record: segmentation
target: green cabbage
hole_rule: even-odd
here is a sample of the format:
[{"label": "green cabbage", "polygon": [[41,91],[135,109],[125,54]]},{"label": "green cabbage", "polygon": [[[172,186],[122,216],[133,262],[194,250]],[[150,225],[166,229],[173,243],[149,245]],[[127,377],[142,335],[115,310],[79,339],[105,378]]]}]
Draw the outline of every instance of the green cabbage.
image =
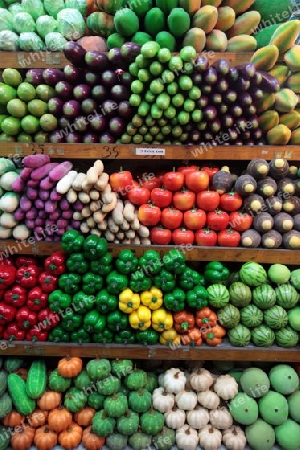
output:
[{"label": "green cabbage", "polygon": [[13,31],[13,15],[7,10],[3,8],[0,8],[0,31],[7,30]]},{"label": "green cabbage", "polygon": [[33,19],[29,13],[25,12],[21,12],[16,14],[13,18],[13,22],[14,30],[18,33],[28,32],[32,32],[35,31],[35,23]]},{"label": "green cabbage", "polygon": [[24,12],[24,9],[20,3],[15,3],[11,5],[8,8],[9,11],[14,15],[20,12]]},{"label": "green cabbage", "polygon": [[6,7],[14,3],[16,3],[16,0],[4,0],[4,1],[7,6]]},{"label": "green cabbage", "polygon": [[0,31],[0,50],[5,51],[14,51],[18,50],[19,42],[19,38],[17,34],[9,30],[4,30],[6,31]]},{"label": "green cabbage", "polygon": [[57,51],[62,51],[64,46],[67,42],[67,40],[63,37],[61,33],[57,32],[49,32],[45,37],[45,42],[47,50],[54,52]]},{"label": "green cabbage", "polygon": [[20,49],[24,51],[40,51],[45,49],[44,43],[43,42],[39,36],[34,32],[25,32],[20,34]]},{"label": "green cabbage", "polygon": [[45,15],[40,17],[39,17],[36,22],[36,30],[40,37],[44,39],[45,37],[48,33],[57,31],[57,21],[51,16]]},{"label": "green cabbage", "polygon": [[53,16],[56,20],[58,12],[64,9],[65,8],[64,1],[65,0],[44,0],[44,7],[47,13],[52,16]]},{"label": "green cabbage", "polygon": [[87,12],[87,4],[85,0],[65,0],[65,8],[71,8],[76,9],[81,12],[82,16],[86,16]]},{"label": "green cabbage", "polygon": [[2,0],[0,0],[0,8],[4,8],[5,6],[4,1]]},{"label": "green cabbage", "polygon": [[22,0],[22,5],[25,11],[29,13],[33,18],[35,20],[37,20],[37,18],[43,15],[45,15],[45,11],[42,3],[41,0]]},{"label": "green cabbage", "polygon": [[58,31],[68,40],[76,40],[83,36],[85,31],[85,22],[81,13],[75,9],[68,8],[59,12],[57,16],[58,26]]}]

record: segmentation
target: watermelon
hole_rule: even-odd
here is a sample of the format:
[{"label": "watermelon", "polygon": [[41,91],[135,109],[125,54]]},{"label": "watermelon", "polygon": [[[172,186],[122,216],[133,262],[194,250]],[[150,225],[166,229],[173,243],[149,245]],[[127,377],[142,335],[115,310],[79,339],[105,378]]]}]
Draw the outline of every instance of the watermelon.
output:
[{"label": "watermelon", "polygon": [[294,287],[290,284],[282,284],[284,285],[280,285],[275,289],[276,297],[276,302],[277,304],[285,309],[290,309],[296,306],[299,300],[299,294]]},{"label": "watermelon", "polygon": [[251,331],[251,335],[252,341],[256,346],[263,347],[268,347],[272,345],[274,343],[275,339],[275,334],[273,330],[269,327],[265,325],[261,325],[257,327],[256,327]]},{"label": "watermelon", "polygon": [[300,290],[300,269],[296,269],[291,272],[291,274],[290,281],[293,286],[295,289]]},{"label": "watermelon", "polygon": [[240,277],[243,282],[249,286],[259,286],[267,282],[267,273],[263,267],[263,266],[253,261],[243,264],[242,266],[239,273]]},{"label": "watermelon", "polygon": [[274,330],[280,330],[286,326],[288,322],[288,316],[287,312],[280,306],[276,305],[270,309],[264,312],[264,321],[267,326]]},{"label": "watermelon", "polygon": [[214,307],[217,308],[221,308],[226,305],[229,301],[230,297],[228,289],[224,285],[220,284],[213,284],[207,288],[208,298],[209,305]]},{"label": "watermelon", "polygon": [[259,308],[263,310],[270,308],[276,304],[276,293],[274,289],[269,285],[267,284],[263,284],[263,285],[256,287],[252,292],[252,299],[254,304]]},{"label": "watermelon", "polygon": [[286,265],[278,264],[275,264],[271,265],[268,271],[268,276],[270,280],[274,283],[279,284],[283,284],[288,282],[290,278],[291,273],[287,266]]},{"label": "watermelon", "polygon": [[229,289],[230,300],[231,304],[237,307],[242,307],[248,305],[251,301],[252,296],[250,288],[245,284],[241,282],[233,282]]},{"label": "watermelon", "polygon": [[288,348],[289,347],[294,347],[298,344],[299,340],[299,333],[298,333],[290,327],[287,327],[275,332],[275,337],[277,345]]},{"label": "watermelon", "polygon": [[218,311],[218,322],[224,327],[230,329],[235,327],[239,324],[240,318],[240,314],[239,309],[232,305],[228,304],[222,308]]},{"label": "watermelon", "polygon": [[231,345],[240,347],[244,347],[250,344],[251,337],[251,333],[249,329],[240,323],[239,325],[233,328],[228,331],[228,337],[231,344]]},{"label": "watermelon", "polygon": [[241,309],[240,313],[241,319],[241,323],[245,326],[249,328],[251,328],[259,326],[263,321],[263,312],[256,306],[252,304],[251,304]]}]

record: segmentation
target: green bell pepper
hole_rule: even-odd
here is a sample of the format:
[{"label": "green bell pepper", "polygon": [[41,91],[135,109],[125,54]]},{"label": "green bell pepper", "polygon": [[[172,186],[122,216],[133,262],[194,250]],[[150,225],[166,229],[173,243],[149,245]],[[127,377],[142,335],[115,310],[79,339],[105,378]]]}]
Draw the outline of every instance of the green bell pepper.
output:
[{"label": "green bell pepper", "polygon": [[207,283],[221,283],[226,282],[227,278],[230,276],[230,272],[221,262],[215,261],[213,261],[208,263],[205,267],[205,269],[204,276]]},{"label": "green bell pepper", "polygon": [[106,329],[107,330],[101,331],[103,332],[96,333],[92,335],[92,341],[96,343],[108,344],[113,342],[114,340],[114,335],[111,331]]},{"label": "green bell pepper", "polygon": [[164,296],[164,306],[168,309],[172,311],[179,311],[184,309],[185,303],[185,292],[181,289],[176,288],[172,291]]},{"label": "green bell pepper", "polygon": [[94,309],[94,310],[89,311],[84,317],[83,322],[83,327],[87,332],[91,333],[95,333],[102,332],[106,327],[106,320],[105,316],[100,315],[99,312]]},{"label": "green bell pepper", "polygon": [[136,330],[136,341],[140,344],[145,346],[150,345],[154,345],[158,343],[159,337],[159,333],[156,331],[150,328],[146,330]]},{"label": "green bell pepper", "polygon": [[63,314],[63,318],[61,322],[60,323],[62,328],[66,331],[71,332],[77,330],[81,327],[83,320],[82,316],[78,314],[74,314],[74,312],[72,309],[68,308]]},{"label": "green bell pepper", "polygon": [[91,341],[90,336],[90,334],[83,329],[79,329],[71,333],[71,342],[75,342],[81,344],[85,343],[89,343]]},{"label": "green bell pepper", "polygon": [[48,340],[51,342],[70,342],[70,334],[59,325],[57,326],[55,326],[50,332],[48,336]]},{"label": "green bell pepper", "polygon": [[109,330],[118,332],[121,330],[125,330],[129,328],[129,324],[128,315],[119,310],[115,310],[107,315],[107,326]]},{"label": "green bell pepper", "polygon": [[203,285],[205,284],[205,280],[203,276],[201,275],[196,271],[190,268],[186,268],[184,272],[180,275],[179,280],[179,287],[183,289],[184,290],[190,290],[199,285]]},{"label": "green bell pepper", "polygon": [[95,297],[86,294],[82,291],[80,291],[73,295],[72,307],[73,306],[75,312],[77,312],[82,315],[85,314],[89,311],[94,308],[95,301]]},{"label": "green bell pepper", "polygon": [[184,255],[182,251],[175,249],[171,249],[163,258],[163,262],[166,269],[170,272],[177,274],[182,274],[186,269],[185,260],[186,260]]},{"label": "green bell pepper", "polygon": [[101,276],[92,272],[88,272],[83,275],[82,280],[82,289],[85,293],[90,295],[94,294],[102,289],[103,285],[103,280]]},{"label": "green bell pepper", "polygon": [[108,275],[113,269],[113,258],[111,254],[110,253],[106,253],[105,255],[95,261],[91,261],[90,266],[90,270],[94,273],[99,275],[102,276]]},{"label": "green bell pepper", "polygon": [[89,266],[87,260],[86,262],[85,256],[81,253],[72,253],[66,261],[66,265],[68,269],[69,273],[70,272],[81,274],[85,274],[88,270]]},{"label": "green bell pepper", "polygon": [[132,291],[137,293],[138,292],[147,290],[151,288],[152,284],[152,279],[145,274],[142,270],[138,270],[133,273],[130,276],[129,282],[129,286]]},{"label": "green bell pepper", "polygon": [[102,314],[107,314],[111,311],[115,311],[118,307],[118,301],[117,297],[109,293],[107,290],[103,289],[96,295],[95,302],[95,308]]},{"label": "green bell pepper", "polygon": [[63,309],[70,307],[72,301],[72,297],[69,294],[65,293],[60,290],[54,290],[49,294],[48,301],[49,307],[52,311],[57,312],[61,311]]},{"label": "green bell pepper", "polygon": [[113,270],[106,278],[107,290],[110,294],[117,295],[125,289],[127,288],[128,284],[128,280],[127,276],[124,275],[119,273],[115,270]]},{"label": "green bell pepper", "polygon": [[186,298],[187,300],[188,306],[192,308],[201,309],[208,305],[208,294],[206,290],[203,286],[195,286],[193,289],[188,291],[187,294]]},{"label": "green bell pepper", "polygon": [[83,249],[84,255],[88,260],[96,261],[99,257],[100,258],[106,254],[108,250],[107,246],[107,242],[103,237],[99,237],[95,234],[91,234],[85,238],[83,245]]},{"label": "green bell pepper", "polygon": [[139,260],[139,264],[142,270],[148,275],[154,275],[160,272],[160,271],[162,267],[162,262],[160,256],[158,252],[154,250],[147,250]]},{"label": "green bell pepper", "polygon": [[119,254],[119,255],[115,262],[116,269],[122,274],[127,275],[136,271],[138,267],[139,261],[138,259],[131,250],[122,250]]},{"label": "green bell pepper", "polygon": [[71,254],[72,253],[76,253],[82,251],[83,247],[84,239],[83,235],[82,237],[77,230],[70,230],[66,232],[62,235],[61,241],[61,245],[62,249]]},{"label": "green bell pepper", "polygon": [[79,285],[80,285],[81,280],[81,276],[78,274],[72,273],[68,273],[70,274],[64,274],[60,275],[58,282],[58,285],[61,290],[66,293],[72,295],[79,291],[80,289]]},{"label": "green bell pepper", "polygon": [[119,332],[115,336],[115,342],[119,344],[123,344],[125,345],[130,344],[134,344],[136,341],[135,334],[130,330],[123,330]]},{"label": "green bell pepper", "polygon": [[175,287],[176,286],[176,282],[174,274],[164,269],[162,269],[154,278],[154,285],[158,288],[162,290],[164,292],[168,292],[172,291]]}]

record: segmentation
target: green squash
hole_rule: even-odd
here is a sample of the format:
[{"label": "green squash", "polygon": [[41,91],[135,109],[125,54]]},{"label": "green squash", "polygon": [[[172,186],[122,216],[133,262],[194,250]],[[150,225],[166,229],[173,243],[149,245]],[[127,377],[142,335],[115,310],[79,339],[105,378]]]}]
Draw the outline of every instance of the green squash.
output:
[{"label": "green squash", "polygon": [[21,414],[26,415],[31,414],[34,410],[36,406],[36,402],[27,395],[26,388],[26,384],[24,380],[18,375],[14,373],[10,373],[8,377],[8,391],[13,403],[15,407]]},{"label": "green squash", "polygon": [[104,410],[99,410],[94,416],[92,420],[92,430],[96,435],[106,437],[110,435],[114,432],[115,425],[116,423],[115,419],[107,416]]},{"label": "green squash", "polygon": [[75,387],[82,390],[91,387],[92,383],[92,382],[86,370],[84,368],[73,380]]},{"label": "green squash", "polygon": [[124,395],[128,397],[130,392],[131,392],[122,382],[119,390],[119,392],[120,392],[124,394]]},{"label": "green squash", "polygon": [[12,373],[16,371],[20,368],[24,361],[24,360],[20,358],[10,357],[5,359],[3,368],[9,373]]},{"label": "green squash", "polygon": [[117,433],[114,433],[107,437],[106,442],[106,446],[111,450],[123,450],[127,445],[127,437],[121,434]]},{"label": "green squash", "polygon": [[104,403],[105,397],[97,392],[93,392],[89,394],[87,402],[90,407],[95,409],[98,410],[102,409]]},{"label": "green squash", "polygon": [[176,439],[176,434],[174,430],[164,426],[160,432],[152,438],[152,442],[156,450],[171,450],[174,445],[175,445]]},{"label": "green squash", "polygon": [[120,384],[120,379],[113,375],[109,375],[108,377],[102,380],[97,382],[97,388],[99,393],[105,396],[108,396],[113,394],[119,391],[121,383]]},{"label": "green squash", "polygon": [[146,388],[151,394],[158,386],[158,379],[157,375],[153,372],[148,372],[147,375],[147,381],[145,386],[145,390]]},{"label": "green squash", "polygon": [[96,381],[101,380],[105,378],[110,374],[111,370],[111,365],[109,360],[105,359],[96,359],[88,362],[86,369],[88,375],[91,379],[92,380]]},{"label": "green squash", "polygon": [[116,418],[120,417],[125,414],[128,408],[128,405],[127,398],[124,394],[120,393],[116,393],[111,396],[106,398],[104,402],[104,410],[106,414],[110,417],[114,417]]},{"label": "green squash", "polygon": [[27,378],[26,383],[26,391],[28,396],[33,399],[36,399],[42,396],[46,389],[47,379],[46,365],[45,361],[41,360],[34,360],[31,365],[29,369]]},{"label": "green squash", "polygon": [[137,369],[132,372],[126,376],[125,380],[125,384],[129,390],[137,390],[144,387],[146,385],[147,381],[147,373],[141,369]]},{"label": "green squash", "polygon": [[131,436],[130,437],[128,441],[133,450],[144,450],[150,447],[152,439],[151,436],[141,432],[137,432]]},{"label": "green squash", "polygon": [[130,407],[134,412],[141,413],[145,413],[151,407],[152,401],[152,396],[150,392],[145,389],[142,388],[137,391],[134,391],[130,392],[129,396],[128,401]]},{"label": "green squash", "polygon": [[125,359],[116,359],[111,362],[111,373],[116,376],[120,378],[124,377],[130,373],[133,369],[133,363],[131,360]]},{"label": "green squash", "polygon": [[117,429],[121,434],[126,436],[130,436],[138,431],[139,425],[139,415],[135,412],[129,409],[125,414],[124,416],[120,417],[117,421]]},{"label": "green squash", "polygon": [[68,411],[75,413],[76,413],[82,409],[86,404],[87,400],[87,396],[83,390],[80,390],[74,387],[72,387],[66,392],[64,401],[64,405]]},{"label": "green squash", "polygon": [[155,435],[161,431],[164,425],[164,415],[161,413],[153,409],[152,409],[140,416],[140,425],[143,432],[147,434],[154,435]]},{"label": "green squash", "polygon": [[1,370],[0,373],[0,396],[2,396],[6,390],[7,388],[7,382],[8,374],[5,370]]},{"label": "green squash", "polygon": [[5,450],[9,445],[10,440],[11,436],[11,429],[2,425],[0,425],[0,437],[1,435],[0,444],[0,450]]},{"label": "green squash", "polygon": [[12,400],[8,393],[6,391],[0,398],[0,418],[3,418],[12,411]]},{"label": "green squash", "polygon": [[57,369],[56,369],[51,372],[51,373],[48,380],[49,388],[54,391],[59,392],[64,392],[68,389],[69,389],[72,383],[72,379],[70,378],[66,378],[60,375],[59,374]]}]

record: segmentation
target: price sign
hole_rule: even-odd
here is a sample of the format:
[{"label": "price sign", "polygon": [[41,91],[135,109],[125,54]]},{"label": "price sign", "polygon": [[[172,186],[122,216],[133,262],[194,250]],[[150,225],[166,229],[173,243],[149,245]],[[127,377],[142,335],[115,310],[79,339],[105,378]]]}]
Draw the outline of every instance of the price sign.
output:
[{"label": "price sign", "polygon": [[43,356],[45,353],[45,348],[43,347],[32,345],[30,346],[24,346],[25,355],[26,354],[39,356]]},{"label": "price sign", "polygon": [[135,150],[135,155],[138,156],[144,156],[146,157],[151,156],[155,157],[156,156],[161,156],[161,157],[165,156],[165,149],[161,148],[150,148],[144,147],[146,148],[141,147],[137,147]]}]

